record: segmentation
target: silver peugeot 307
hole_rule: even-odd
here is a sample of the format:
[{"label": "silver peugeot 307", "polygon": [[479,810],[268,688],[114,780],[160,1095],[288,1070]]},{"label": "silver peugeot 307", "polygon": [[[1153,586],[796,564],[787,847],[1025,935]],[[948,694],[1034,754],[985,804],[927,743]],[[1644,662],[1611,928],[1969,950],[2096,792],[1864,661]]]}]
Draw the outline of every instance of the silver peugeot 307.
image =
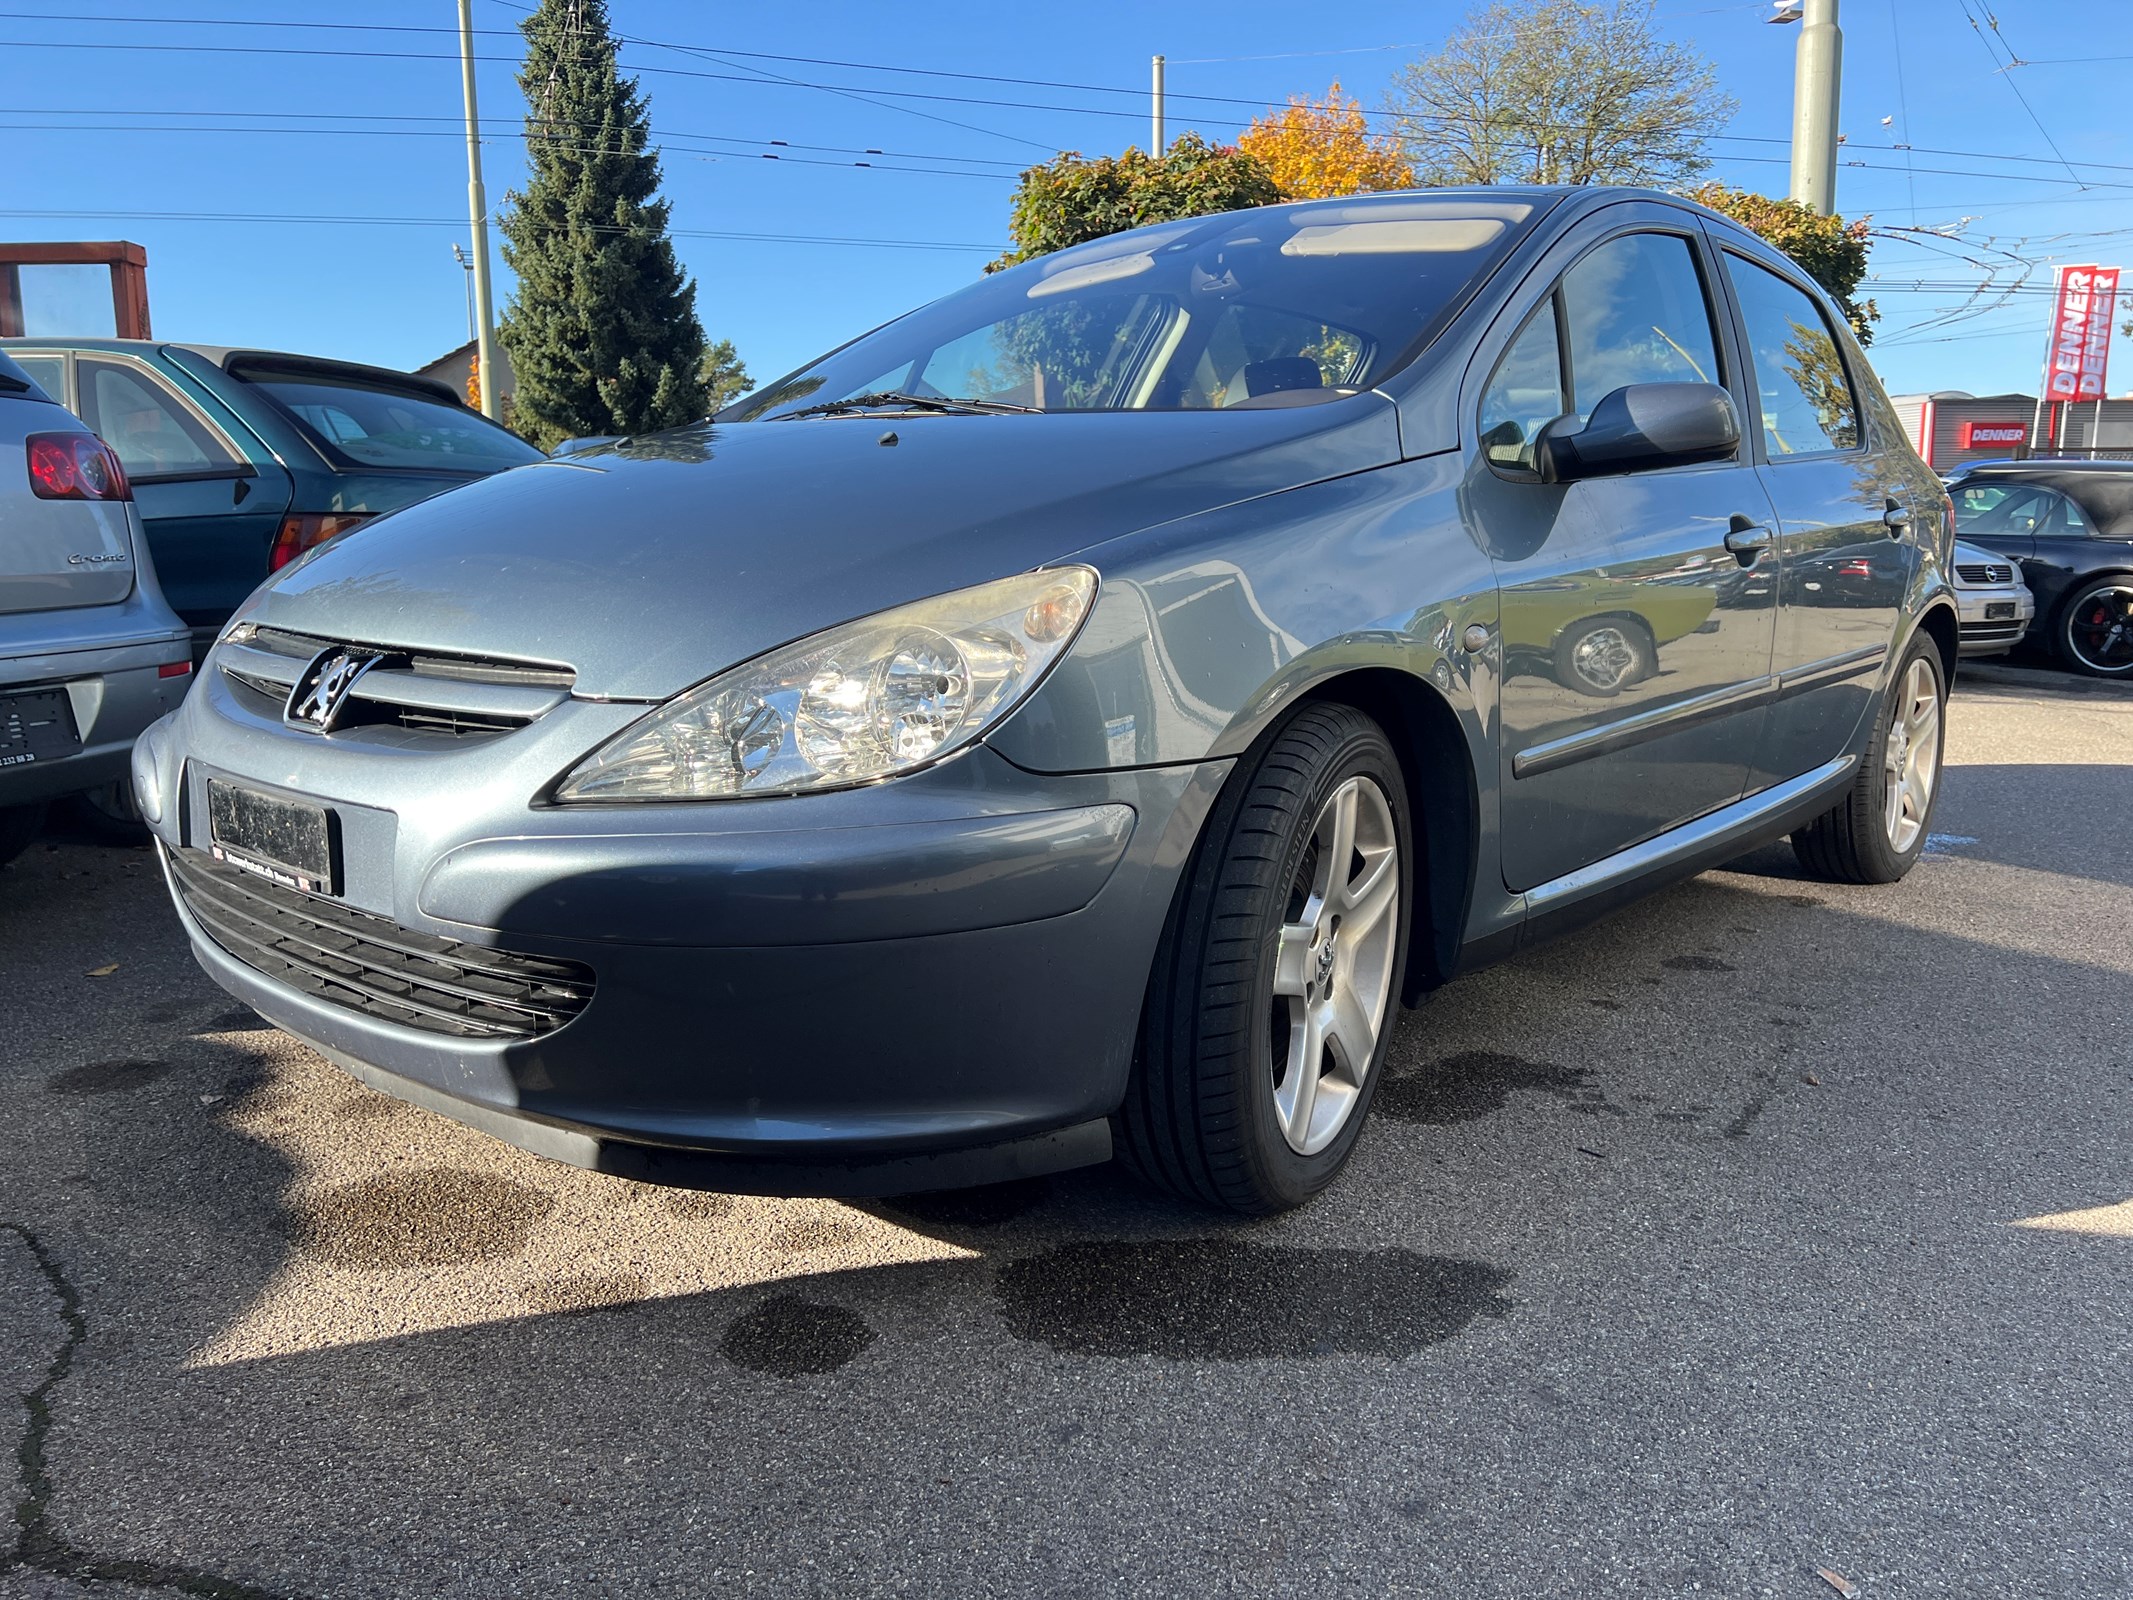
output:
[{"label": "silver peugeot 307", "polygon": [[1917,860],[1931,819],[1957,634],[1946,505],[1832,304],[1790,261],[1716,214],[1643,190],[1470,189],[1291,205],[1141,228],[1005,270],[845,345],[695,428],[601,444],[450,492],[318,549],[257,592],[218,641],[196,692],[139,746],[135,781],[197,957],[221,984],[365,1082],[559,1159],[647,1179],[777,1192],[896,1193],[1126,1159],[1183,1196],[1257,1213],[1299,1204],[1334,1177],[1363,1129],[1400,1002],[1635,895],[1789,832],[1808,871],[1848,882],[1892,882]]}]

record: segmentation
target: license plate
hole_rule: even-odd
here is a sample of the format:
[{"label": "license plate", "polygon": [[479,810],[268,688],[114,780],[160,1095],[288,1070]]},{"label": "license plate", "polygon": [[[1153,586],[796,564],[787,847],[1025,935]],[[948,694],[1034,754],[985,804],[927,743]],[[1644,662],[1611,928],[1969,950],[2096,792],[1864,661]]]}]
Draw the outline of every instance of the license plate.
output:
[{"label": "license plate", "polygon": [[1988,602],[1985,607],[1985,620],[2012,620],[2016,614],[2016,605],[2012,602]]},{"label": "license plate", "polygon": [[308,893],[331,894],[338,893],[338,842],[335,816],[329,808],[314,803],[283,798],[212,778],[207,785],[212,857],[287,887]]},{"label": "license plate", "polygon": [[18,766],[73,753],[81,746],[68,695],[62,689],[0,695],[0,768]]}]

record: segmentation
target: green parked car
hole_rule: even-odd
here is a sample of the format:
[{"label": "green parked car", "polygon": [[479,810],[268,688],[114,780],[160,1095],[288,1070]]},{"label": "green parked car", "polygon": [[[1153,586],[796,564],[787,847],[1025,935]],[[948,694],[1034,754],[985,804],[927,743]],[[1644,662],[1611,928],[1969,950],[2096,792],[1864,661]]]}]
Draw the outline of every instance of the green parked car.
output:
[{"label": "green parked car", "polygon": [[293,354],[148,340],[15,338],[0,345],[49,395],[78,414],[114,450],[130,479],[153,558],[171,606],[192,629],[198,658],[237,607],[261,582],[307,550],[376,516],[509,467],[540,459],[542,453],[475,411],[450,386],[402,372]]}]

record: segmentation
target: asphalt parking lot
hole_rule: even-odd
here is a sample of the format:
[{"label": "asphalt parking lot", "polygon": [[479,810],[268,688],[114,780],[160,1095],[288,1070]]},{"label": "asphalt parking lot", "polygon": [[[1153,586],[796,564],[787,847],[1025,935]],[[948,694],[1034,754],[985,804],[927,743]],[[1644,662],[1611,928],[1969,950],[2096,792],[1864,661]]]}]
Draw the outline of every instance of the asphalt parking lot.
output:
[{"label": "asphalt parking lot", "polygon": [[1460,982],[1404,1020],[1374,1122],[1345,1181],[1311,1210],[1259,1225],[1180,1208],[1105,1170],[1015,1187],[862,1206],[669,1192],[553,1166],[359,1087],[210,987],[186,953],[149,854],[55,834],[0,876],[0,1389],[17,1524],[0,1600],[89,1595],[525,1596],[530,1594],[1728,1596],[2127,1596],[2133,1577],[2133,691],[1996,666],[1959,684],[1933,851],[1901,886],[1846,890],[1800,880],[1784,847],[1758,852],[1564,941]]}]

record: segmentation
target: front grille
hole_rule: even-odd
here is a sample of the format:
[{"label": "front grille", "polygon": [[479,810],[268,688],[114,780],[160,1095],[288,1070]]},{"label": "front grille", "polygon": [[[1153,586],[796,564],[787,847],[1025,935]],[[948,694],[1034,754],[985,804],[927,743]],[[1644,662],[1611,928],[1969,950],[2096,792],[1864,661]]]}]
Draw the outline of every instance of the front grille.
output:
[{"label": "front grille", "polygon": [[[455,742],[493,738],[530,724],[569,696],[575,681],[570,668],[490,658],[385,649],[383,661],[357,683],[339,720],[341,728],[396,727],[429,739]],[[241,703],[258,715],[279,718],[293,686],[311,659],[343,642],[245,624],[217,649],[217,664]]]},{"label": "front grille", "polygon": [[2008,583],[2012,581],[2013,569],[2011,565],[2001,564],[1958,564],[1956,570],[1959,578],[1966,583],[1979,585]]},{"label": "front grille", "polygon": [[163,855],[184,906],[215,943],[233,957],[277,982],[345,1009],[419,1030],[461,1038],[526,1039],[552,1032],[574,1018],[592,998],[594,974],[579,963],[505,952],[405,929],[385,918],[289,890],[215,860],[202,851],[163,848]]}]

